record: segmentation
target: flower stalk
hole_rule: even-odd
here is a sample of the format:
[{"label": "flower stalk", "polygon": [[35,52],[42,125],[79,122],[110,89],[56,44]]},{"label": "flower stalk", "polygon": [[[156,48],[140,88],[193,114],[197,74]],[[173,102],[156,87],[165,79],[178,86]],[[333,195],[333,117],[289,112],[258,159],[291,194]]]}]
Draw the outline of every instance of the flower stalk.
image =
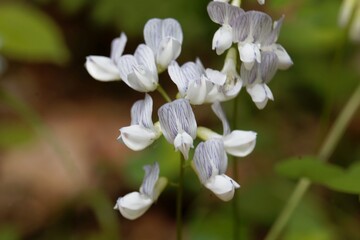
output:
[{"label": "flower stalk", "polygon": [[180,164],[179,171],[179,180],[177,192],[176,212],[176,216],[177,240],[181,240],[182,238],[182,230],[183,226],[182,222],[183,222],[182,216],[182,212],[183,192],[184,172],[184,166],[185,160],[183,154],[180,153],[180,161],[179,166]]}]

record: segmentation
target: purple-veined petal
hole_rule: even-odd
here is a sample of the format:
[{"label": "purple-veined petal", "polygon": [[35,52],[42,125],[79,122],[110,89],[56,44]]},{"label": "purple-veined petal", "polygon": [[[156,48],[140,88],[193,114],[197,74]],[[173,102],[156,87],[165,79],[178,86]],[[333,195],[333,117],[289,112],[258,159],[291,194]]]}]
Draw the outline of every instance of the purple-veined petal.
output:
[{"label": "purple-veined petal", "polygon": [[207,9],[210,19],[214,22],[222,25],[225,21],[226,15],[226,10],[228,3],[213,1],[208,4]]},{"label": "purple-veined petal", "polygon": [[137,65],[137,63],[135,57],[131,55],[127,54],[120,57],[117,62],[117,65],[119,73],[120,76],[123,81],[128,84],[128,75],[133,72],[133,67]]},{"label": "purple-veined petal", "polygon": [[157,78],[157,70],[155,62],[155,57],[153,52],[151,49],[151,48],[144,44],[140,44],[135,51],[134,56],[137,61],[138,64],[143,66],[151,72],[153,76]]},{"label": "purple-veined petal", "polygon": [[248,131],[234,130],[229,134],[223,137],[224,146],[227,153],[228,153],[234,156],[240,157],[244,157],[251,153],[255,147],[256,143],[256,133],[252,131]]},{"label": "purple-veined petal", "polygon": [[194,161],[197,172],[201,182],[204,184],[211,178],[217,175],[225,173],[227,166],[227,157],[222,140],[223,139],[217,138],[213,138],[203,142],[199,143],[195,150],[193,161]]},{"label": "purple-veined petal", "polygon": [[119,70],[118,69],[114,63],[110,58],[101,56],[87,56],[85,66],[89,74],[95,79],[101,81],[109,81],[120,80]]},{"label": "purple-veined petal", "polygon": [[183,35],[182,31],[181,26],[177,20],[170,18],[166,18],[168,19],[164,19],[162,23],[162,31],[163,37],[170,37],[174,39],[179,42],[180,46],[182,43],[183,39]]},{"label": "purple-veined petal", "polygon": [[144,38],[146,45],[150,47],[153,50],[154,54],[157,52],[159,46],[163,36],[162,33],[162,20],[157,18],[153,18],[153,19],[148,20],[144,27]]},{"label": "purple-veined petal", "polygon": [[268,14],[258,11],[249,11],[244,14],[249,14],[250,20],[249,19],[250,29],[251,35],[255,43],[256,42],[260,42],[264,41],[267,37],[269,37],[272,30],[273,23],[271,18]]},{"label": "purple-veined petal", "polygon": [[159,165],[156,161],[153,165],[147,165],[143,167],[145,174],[142,184],[140,188],[140,193],[145,195],[154,200],[154,191],[155,185],[159,178],[160,168],[159,170]]},{"label": "purple-veined petal", "polygon": [[274,76],[278,68],[278,58],[276,54],[277,53],[265,51],[267,52],[263,52],[261,56],[261,63],[259,64],[258,65],[260,72],[260,76],[263,84],[264,83],[268,83]]},{"label": "purple-veined petal", "polygon": [[197,125],[194,114],[190,105],[189,101],[185,99],[178,99],[171,102],[165,104],[159,108],[158,112],[159,120],[161,127],[162,132],[164,136],[169,143],[173,144],[176,137],[179,133],[187,132],[194,140],[196,136],[196,131]]},{"label": "purple-veined petal", "polygon": [[131,109],[131,125],[133,125],[137,124],[149,129],[153,129],[154,127],[152,120],[152,115],[153,101],[150,95],[146,94],[144,100],[139,100],[134,103]]}]

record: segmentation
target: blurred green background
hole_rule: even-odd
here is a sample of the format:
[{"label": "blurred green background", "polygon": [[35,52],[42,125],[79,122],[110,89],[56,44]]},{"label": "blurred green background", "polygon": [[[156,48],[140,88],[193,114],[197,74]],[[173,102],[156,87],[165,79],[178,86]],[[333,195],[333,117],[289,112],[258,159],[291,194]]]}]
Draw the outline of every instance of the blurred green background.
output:
[{"label": "blurred green background", "polygon": [[[182,63],[200,57],[206,67],[221,69],[224,59],[211,50],[212,37],[218,26],[208,19],[206,8],[208,1],[175,0],[163,1],[159,0],[135,1],[113,0],[37,0],[32,1],[0,0],[0,240],[39,239],[175,239],[175,210],[176,188],[169,186],[145,215],[137,220],[129,221],[112,209],[118,197],[139,188],[143,175],[142,165],[159,161],[162,175],[176,182],[179,155],[161,138],[145,151],[134,153],[116,141],[119,128],[130,124],[130,109],[133,102],[144,97],[120,82],[102,83],[91,78],[84,67],[85,57],[89,55],[109,56],[111,40],[124,31],[129,38],[124,53],[132,53],[138,44],[143,42],[142,29],[147,20],[154,17],[162,18],[171,17],[177,19],[182,26],[184,37],[183,50],[177,62]],[[279,40],[295,63],[288,71],[279,71],[269,85],[275,98],[263,111],[257,109],[244,89],[240,92],[239,123],[240,129],[257,131],[258,135],[256,148],[250,156],[239,160],[240,183],[239,198],[242,239],[249,240],[263,239],[297,182],[284,176],[288,171],[274,166],[291,157],[299,158],[316,154],[329,129],[359,81],[360,61],[359,43],[349,42],[347,28],[340,29],[337,23],[341,0],[267,0],[263,7],[254,0],[243,0],[242,7],[246,10],[254,9],[264,11],[276,20],[286,14]],[[360,175],[358,170],[349,181],[355,185],[354,191],[335,191],[321,184],[313,185],[292,218],[281,239],[288,240],[360,240],[360,208],[359,195]],[[232,239],[231,203],[223,203],[201,186],[195,174],[189,168],[186,173],[185,205],[184,210],[186,239]],[[358,110],[330,160],[331,164],[346,169],[360,162],[360,114]],[[194,107],[199,125],[209,126],[221,132],[220,123],[208,106]],[[160,77],[160,82],[174,98],[177,89],[164,72]],[[155,110],[163,103],[160,95],[154,91]],[[225,108],[230,115],[232,103],[225,103]]]}]

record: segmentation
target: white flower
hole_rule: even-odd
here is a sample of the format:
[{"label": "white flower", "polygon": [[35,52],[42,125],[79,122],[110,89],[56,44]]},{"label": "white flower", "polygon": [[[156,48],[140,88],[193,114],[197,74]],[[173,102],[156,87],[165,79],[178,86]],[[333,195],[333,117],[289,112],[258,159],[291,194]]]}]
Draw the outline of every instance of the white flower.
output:
[{"label": "white flower", "polygon": [[222,108],[219,102],[215,102],[212,106],[212,108],[217,117],[222,121],[223,129],[223,135],[218,134],[207,128],[203,127],[198,127],[197,133],[200,138],[206,140],[215,138],[222,140],[226,152],[231,155],[238,157],[244,157],[250,154],[254,150],[256,143],[256,132],[250,131],[237,130],[231,131],[228,121]]},{"label": "white flower", "polygon": [[122,54],[124,50],[127,39],[126,35],[123,33],[121,33],[120,37],[113,40],[111,46],[111,51],[110,58],[102,56],[96,56],[92,55],[87,57],[86,60],[85,66],[88,72],[91,76],[97,80],[106,82],[109,81],[120,80],[119,71],[117,67],[117,62],[119,58]]},{"label": "white flower", "polygon": [[160,137],[161,133],[160,129],[154,126],[151,118],[152,114],[153,101],[150,95],[146,94],[144,100],[139,100],[133,104],[131,111],[131,125],[120,129],[120,135],[117,139],[122,141],[126,146],[135,151],[142,150],[152,144],[156,139]]},{"label": "white flower", "polygon": [[183,38],[182,30],[180,24],[174,19],[169,18],[161,20],[162,19],[150,19],[146,24],[144,28],[144,35],[145,43],[151,48],[154,53],[156,61],[158,72],[162,72],[167,68],[171,61],[175,60],[180,54]]},{"label": "white flower", "polygon": [[263,109],[266,105],[268,100],[274,100],[273,94],[270,89],[267,85],[273,77],[277,71],[279,62],[276,53],[272,52],[264,52],[261,57],[261,63],[256,63],[251,70],[246,69],[246,67],[242,65],[241,68],[241,75],[245,86],[253,101],[259,109]]},{"label": "white flower", "polygon": [[209,93],[215,84],[219,85],[223,85],[226,80],[226,75],[216,70],[213,70],[209,68],[205,69],[198,58],[195,63],[193,62],[188,62],[180,67],[177,62],[174,61],[169,65],[168,72],[172,80],[177,86],[181,97],[189,100],[191,104],[198,105],[202,104],[207,102],[208,96]]},{"label": "white flower", "polygon": [[158,111],[159,120],[163,134],[166,139],[169,143],[174,145],[176,150],[180,150],[183,155],[185,159],[188,159],[189,148],[193,147],[193,141],[196,137],[196,133],[197,125],[194,114],[190,105],[189,101],[185,99],[179,99],[172,102],[164,104]]},{"label": "white flower", "polygon": [[264,5],[265,4],[265,0],[257,0],[260,5]]},{"label": "white flower", "polygon": [[117,65],[121,79],[130,87],[137,91],[142,92],[148,92],[153,91],[157,88],[158,84],[158,78],[154,54],[151,48],[144,44],[140,44],[135,51],[134,55],[124,55],[118,58]]},{"label": "white flower", "polygon": [[292,65],[293,63],[290,57],[282,46],[276,43],[284,17],[281,18],[273,23],[271,17],[263,12],[255,11],[248,11],[237,18],[234,29],[234,38],[238,45],[241,60],[244,64],[247,70],[251,70],[255,63],[256,62],[260,64],[262,52],[267,51],[274,52],[278,57],[278,69],[286,69]]},{"label": "white flower", "polygon": [[228,201],[232,199],[234,195],[235,189],[241,186],[225,174],[227,167],[227,156],[224,149],[223,142],[219,139],[215,138],[200,143],[195,150],[194,156],[193,160],[196,168],[197,173],[202,184],[207,188],[213,192],[219,198],[224,201]]},{"label": "white flower", "polygon": [[152,165],[148,165],[144,166],[145,176],[142,184],[140,188],[139,192],[132,192],[128,194],[123,197],[118,198],[114,209],[118,209],[122,215],[124,217],[130,220],[134,220],[144,214],[152,204],[156,201],[158,197],[165,187],[167,183],[166,178],[159,178],[159,166],[157,162]]},{"label": "white flower", "polygon": [[207,9],[209,15],[212,21],[221,25],[214,35],[212,43],[212,49],[215,49],[217,54],[219,55],[229,48],[230,48],[233,42],[233,29],[236,20],[238,16],[244,13],[244,11],[238,7],[231,5],[226,2],[220,1],[213,1],[208,4]]},{"label": "white flower", "polygon": [[243,84],[241,79],[236,69],[236,64],[237,54],[235,49],[233,47],[228,51],[223,68],[221,72],[226,75],[226,81],[222,84],[217,84],[213,83],[213,87],[212,88],[207,95],[206,102],[227,101],[236,97],[241,89]]}]

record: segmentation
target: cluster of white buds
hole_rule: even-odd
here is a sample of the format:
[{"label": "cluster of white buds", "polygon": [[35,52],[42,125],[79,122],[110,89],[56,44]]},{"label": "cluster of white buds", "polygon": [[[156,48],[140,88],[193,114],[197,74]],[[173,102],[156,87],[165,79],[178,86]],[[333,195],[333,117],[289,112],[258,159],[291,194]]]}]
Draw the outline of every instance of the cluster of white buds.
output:
[{"label": "cluster of white buds", "polygon": [[[273,95],[267,85],[278,69],[285,69],[292,65],[291,59],[282,46],[276,43],[283,18],[273,23],[271,17],[264,13],[255,11],[246,12],[237,6],[231,5],[226,1],[214,1],[209,3],[207,10],[212,20],[221,26],[214,36],[212,47],[219,55],[227,51],[225,62],[221,71],[204,67],[199,58],[194,62],[188,62],[180,66],[176,61],[181,51],[183,36],[180,24],[175,19],[151,19],[145,24],[144,31],[145,43],[138,46],[133,55],[123,53],[127,39],[124,33],[112,41],[110,57],[98,56],[88,56],[85,65],[90,75],[100,81],[122,80],[131,88],[137,91],[146,93],[145,98],[134,103],[131,109],[131,125],[120,128],[119,140],[135,152],[146,148],[163,135],[176,151],[180,151],[184,158],[189,161],[189,150],[194,147],[194,141],[197,136],[202,140],[195,149],[193,160],[194,169],[202,184],[222,200],[228,201],[233,198],[235,189],[241,186],[226,175],[228,154],[238,157],[244,157],[250,154],[255,148],[257,134],[253,131],[235,130],[231,131],[228,121],[220,103],[235,98],[244,85],[258,108],[264,108],[268,99],[273,99]],[[115,207],[126,218],[135,219],[141,216],[157,199],[167,182],[165,178],[159,178],[159,165],[156,163],[145,166],[145,176],[139,192],[133,192],[118,199]],[[178,99],[166,103],[157,110],[158,120],[154,125],[152,118],[153,101],[149,93],[159,88],[158,74],[166,70],[178,89]],[[198,125],[191,105],[199,105],[212,102],[212,110],[223,124],[223,134],[221,135],[208,128]],[[235,43],[238,49],[231,47]],[[242,64],[238,67],[239,58]]]}]

